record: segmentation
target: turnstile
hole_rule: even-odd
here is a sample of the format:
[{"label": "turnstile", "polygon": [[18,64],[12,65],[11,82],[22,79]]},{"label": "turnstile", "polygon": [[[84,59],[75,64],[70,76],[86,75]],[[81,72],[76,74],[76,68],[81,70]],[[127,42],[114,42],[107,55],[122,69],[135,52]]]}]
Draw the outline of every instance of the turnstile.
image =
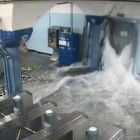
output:
[{"label": "turnstile", "polygon": [[27,102],[25,105],[24,100],[26,101],[26,99],[19,95],[15,95],[17,96],[13,97],[13,113],[6,115],[2,118],[0,120],[0,140],[21,140],[31,135],[37,133],[34,131],[38,131],[42,129],[43,129],[43,120],[42,122],[43,117],[43,113],[48,109],[57,110],[57,106],[55,103],[42,100],[39,102],[35,104],[29,105],[31,106],[25,107],[27,104]]},{"label": "turnstile", "polygon": [[[13,112],[13,102],[12,101],[14,96],[7,94],[0,97],[0,118],[5,117],[3,116],[8,115]],[[26,108],[33,104],[33,100],[32,95],[30,92],[23,90],[19,90],[21,91],[18,91],[14,94],[17,94],[21,96],[23,98],[25,107]]]},{"label": "turnstile", "polygon": [[58,119],[58,123],[57,126],[55,130],[51,132],[43,130],[40,131],[36,133],[36,134],[29,137],[23,140],[85,140],[86,138],[86,130],[87,130],[89,125],[88,122],[88,118],[85,114],[78,112],[74,112],[69,114],[63,118],[59,120]]},{"label": "turnstile", "polygon": [[[44,114],[44,129],[39,131],[32,135],[24,139],[25,140],[125,140],[126,130],[120,126],[115,125],[111,126],[101,133],[100,132],[96,127],[89,127],[88,117],[84,114],[80,112],[74,112],[64,116],[65,117],[60,117],[58,112],[58,117],[56,117],[57,115],[54,111],[50,110],[47,110]],[[59,118],[58,120],[56,119]]]},{"label": "turnstile", "polygon": [[115,125],[111,126],[104,131],[100,134],[99,135],[99,130],[95,127],[90,127],[87,131],[87,139],[85,140],[125,140],[126,133],[126,129],[125,129],[120,126]]}]

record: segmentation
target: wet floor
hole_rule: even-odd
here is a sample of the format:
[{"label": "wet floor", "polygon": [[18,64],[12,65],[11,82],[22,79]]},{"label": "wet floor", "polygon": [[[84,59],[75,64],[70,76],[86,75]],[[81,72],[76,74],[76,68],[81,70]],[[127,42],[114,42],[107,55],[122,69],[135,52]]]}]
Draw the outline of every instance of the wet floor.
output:
[{"label": "wet floor", "polygon": [[[41,54],[23,49],[21,51],[22,63],[22,67],[27,68],[25,75],[32,74],[32,78],[26,77],[23,81],[24,89],[28,90],[33,94],[34,102],[38,101],[42,98],[49,97],[46,99],[55,101],[58,105],[60,110],[65,113],[69,113],[76,110],[81,111],[89,115],[90,119],[90,124],[98,127],[101,131],[107,128],[109,125],[116,124],[124,126],[127,130],[127,140],[140,140],[140,122],[139,118],[140,94],[139,95],[140,88],[139,84],[129,72],[121,66],[119,65],[110,69],[104,71],[92,73],[90,72],[89,68],[81,66],[82,65],[67,67],[62,67],[57,63],[50,61],[50,56],[45,54]],[[27,69],[31,67],[31,70]],[[36,67],[33,70],[32,67]]]},{"label": "wet floor", "polygon": [[[140,88],[140,84],[131,73],[131,59],[129,58],[129,54],[131,51],[131,46],[127,46],[119,57],[111,47],[107,47],[106,52],[104,56],[105,60],[104,70],[95,72],[91,74],[86,67],[82,67],[79,63],[78,67],[74,66],[68,67],[64,67],[60,68],[54,63],[48,65],[49,69],[44,73],[42,73],[42,76],[45,77],[46,81],[45,83],[37,81],[29,85],[29,84],[24,86],[25,88],[33,93],[34,102],[36,102],[43,98],[47,96],[47,100],[51,100],[55,101],[58,105],[60,111],[64,113],[69,113],[76,110],[86,113],[89,117],[90,121],[90,125],[99,128],[101,132],[109,126],[114,124],[124,126],[127,130],[127,135],[126,140],[140,140],[140,124],[139,117],[140,93],[139,95]],[[85,73],[79,75],[80,70]]]},{"label": "wet floor", "polygon": [[[51,61],[50,60],[50,55],[39,53],[33,51],[29,51],[25,49],[27,48],[21,48],[21,64],[22,70],[23,84],[26,84],[36,81],[39,77],[41,81],[42,80],[44,79],[40,77],[42,73],[46,72],[48,68],[48,64],[49,65],[53,62]],[[3,67],[2,58],[0,58],[0,85],[5,85],[4,75],[4,71]],[[0,90],[0,92],[3,92],[3,90]],[[30,68],[35,67],[32,69]]]},{"label": "wet floor", "polygon": [[[25,47],[22,47],[21,50],[21,64],[23,84],[25,88],[28,87],[32,86],[36,86],[36,83],[40,85],[44,84],[45,83],[51,82],[51,78],[50,77],[53,72],[55,72],[56,69],[61,67],[63,67],[59,65],[58,62],[54,62],[50,60],[50,55],[45,54],[27,50]],[[89,69],[84,69],[80,68],[77,70],[67,71],[65,72],[61,75],[62,77],[68,75],[77,75],[89,72]],[[4,74],[2,59],[1,57],[0,60],[0,84],[1,86],[5,85]],[[0,93],[4,92],[3,91],[2,87],[1,89],[0,87]]]}]

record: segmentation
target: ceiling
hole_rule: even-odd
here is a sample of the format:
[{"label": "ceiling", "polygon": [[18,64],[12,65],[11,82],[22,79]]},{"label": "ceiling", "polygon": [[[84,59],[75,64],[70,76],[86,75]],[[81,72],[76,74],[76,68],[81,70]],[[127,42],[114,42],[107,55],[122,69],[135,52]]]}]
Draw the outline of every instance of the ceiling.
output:
[{"label": "ceiling", "polygon": [[14,2],[19,1],[17,2],[22,1],[47,1],[45,2],[50,1],[58,1],[61,2],[59,1],[63,2],[72,1],[70,2],[75,1],[114,1],[127,2],[140,2],[140,0],[0,0],[0,2]]}]

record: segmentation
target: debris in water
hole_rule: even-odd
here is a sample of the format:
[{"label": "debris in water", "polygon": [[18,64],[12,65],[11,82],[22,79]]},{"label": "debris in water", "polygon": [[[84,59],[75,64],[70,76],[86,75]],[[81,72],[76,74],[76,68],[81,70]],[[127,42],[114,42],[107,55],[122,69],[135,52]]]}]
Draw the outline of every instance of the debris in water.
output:
[{"label": "debris in water", "polygon": [[22,79],[24,84],[26,80],[27,81],[33,81],[35,78],[33,73],[32,73],[35,69],[37,67],[33,66],[29,66],[31,67],[22,67]]},{"label": "debris in water", "polygon": [[47,78],[52,80],[52,82],[45,83],[41,85],[37,83],[34,87],[25,87],[33,93],[34,101],[36,102],[43,97],[50,95],[48,98],[57,102],[60,109],[60,111],[67,112],[69,113],[76,110],[81,111],[89,115],[90,120],[90,124],[95,126],[102,131],[110,125],[115,124],[123,126],[127,129],[127,135],[126,140],[139,140],[140,138],[140,84],[135,78],[132,74],[132,65],[133,61],[131,55],[131,45],[125,47],[121,54],[118,56],[107,40],[106,40],[104,53],[103,54],[104,67],[102,71],[99,71],[79,76],[72,76],[60,77],[59,72],[64,72],[70,69],[68,68],[62,68],[51,73]]}]

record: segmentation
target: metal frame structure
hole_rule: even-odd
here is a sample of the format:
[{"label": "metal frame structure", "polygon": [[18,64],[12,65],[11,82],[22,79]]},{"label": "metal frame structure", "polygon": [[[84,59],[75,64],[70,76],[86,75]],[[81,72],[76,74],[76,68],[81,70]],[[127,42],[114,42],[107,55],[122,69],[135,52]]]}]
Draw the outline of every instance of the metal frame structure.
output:
[{"label": "metal frame structure", "polygon": [[[8,94],[1,96],[0,99],[0,118],[5,117],[3,116],[8,115],[13,112],[13,104],[12,100],[14,96],[12,96]],[[19,91],[15,94],[21,95],[20,96],[25,100],[26,104],[25,107],[27,107],[29,105],[33,104],[32,94],[30,92],[23,90]]]},{"label": "metal frame structure", "polygon": [[34,134],[24,139],[25,140],[125,140],[126,132],[126,130],[120,126],[115,125],[111,126],[101,133],[100,132],[96,127],[89,127],[88,129],[88,121],[87,117],[82,114],[78,112],[74,112],[70,114],[63,118],[59,121],[58,122],[58,128],[55,130],[51,132],[50,132],[43,130],[36,132],[36,134]]},{"label": "metal frame structure", "polygon": [[4,62],[5,76],[5,80],[7,88],[8,93],[14,94],[17,91],[22,89],[23,88],[22,86],[21,71],[20,52],[19,47],[15,47],[17,48],[6,48],[8,49],[3,48],[0,50],[0,54],[3,58]]},{"label": "metal frame structure", "polygon": [[[28,105],[27,107],[22,114],[15,114],[15,112],[9,115],[6,115],[2,117],[4,118],[0,118],[0,139],[3,140],[56,140],[94,140],[109,140],[113,137],[113,140],[125,140],[126,130],[120,126],[111,126],[101,133],[100,132],[96,127],[90,127],[89,129],[89,121],[88,116],[81,112],[76,111],[69,114],[69,113],[65,114],[59,112],[57,106],[57,104],[53,102],[49,102],[45,99],[41,99],[38,103],[34,104],[33,105],[31,100],[27,101],[28,96],[28,92],[26,97],[24,92],[21,96],[21,93],[20,96],[25,101],[24,105]],[[19,96],[20,95],[18,95],[13,98],[13,101],[19,98],[14,98]],[[22,104],[21,105],[20,103],[18,108],[20,112],[21,106]],[[18,105],[14,105],[14,101],[13,104],[13,108]],[[18,103],[18,100],[15,101]]]},{"label": "metal frame structure", "polygon": [[[45,2],[52,1],[58,1],[59,3],[59,0],[46,0],[48,1],[44,0],[0,0],[0,2],[4,3],[13,2],[18,2],[22,1],[20,2],[25,1],[23,2],[30,1],[47,1]],[[61,2],[68,2],[81,1],[98,1],[96,0],[61,0]],[[122,0],[124,1],[120,0],[114,0],[113,1],[124,2],[140,2],[140,0]],[[112,1],[112,0],[99,0],[102,1]]]},{"label": "metal frame structure", "polygon": [[86,130],[87,130],[89,126],[88,117],[84,114],[80,112],[74,112],[72,113],[71,113],[66,116],[60,120],[58,121],[58,125],[56,126],[58,126],[56,130],[51,132],[45,131],[43,130],[39,131],[34,135],[28,136],[30,137],[23,139],[26,140],[61,140],[59,139],[64,140],[85,140],[86,138]]},{"label": "metal frame structure", "polygon": [[30,29],[27,29],[15,31],[9,32],[11,31],[2,31],[1,29],[0,35],[1,43],[0,54],[3,58],[5,75],[5,81],[8,93],[8,94],[15,95],[16,93],[16,91],[22,90],[23,86],[22,85],[21,61],[20,50],[19,46],[22,44],[24,44],[30,37],[32,33],[33,29],[32,28],[28,28]]},{"label": "metal frame structure", "polygon": [[[0,139],[3,140],[15,140],[17,136],[18,137],[20,136],[17,135],[19,131],[21,133],[21,130],[23,130],[23,132],[18,140],[20,140],[24,138],[31,135],[32,133],[35,134],[35,131],[39,131],[39,130],[43,129],[43,117],[42,117],[44,112],[49,109],[56,110],[57,110],[57,104],[43,100],[38,103],[34,104],[29,103],[30,106],[26,107],[24,113],[20,115],[16,115],[15,113],[9,114],[11,115],[6,115],[2,118],[0,120]],[[25,101],[26,103],[26,99],[24,99]],[[21,107],[21,104],[20,105]]]},{"label": "metal frame structure", "polygon": [[[118,41],[121,45],[122,46],[127,45],[129,39],[129,43],[131,43],[130,40],[132,41],[132,47],[133,47],[132,51],[131,56],[135,62],[133,65],[133,72],[136,68],[136,72],[139,73],[140,73],[139,67],[138,69],[137,66],[139,66],[139,62],[136,60],[139,58],[135,58],[139,55],[137,54],[140,47],[139,34],[140,30],[139,25],[140,27],[140,21],[136,19],[131,19],[123,17],[119,17],[101,16],[86,16],[86,20],[84,37],[83,56],[83,64],[89,66],[93,72],[94,71],[99,70],[103,68],[102,53],[102,52],[104,45],[104,40],[107,34],[107,32],[112,32],[109,34],[109,41],[111,36],[113,35],[110,35],[113,31],[114,34],[114,28],[112,20],[113,22],[117,21],[118,22],[134,24],[134,30],[133,32],[131,31],[134,35],[130,35],[134,37],[129,37],[128,39],[127,35],[124,40],[123,37],[119,37],[122,39]],[[115,48],[115,46],[114,44],[110,44],[113,46],[117,53],[119,53],[122,51],[118,49],[120,48]],[[122,31],[124,31],[123,30],[122,26],[118,26],[118,30],[116,28],[116,31]],[[129,28],[130,27],[125,27],[124,30],[125,31],[126,29],[128,33]],[[110,26],[113,26],[111,30]],[[126,42],[126,39],[128,40]],[[117,23],[116,25],[118,25]],[[125,24],[123,25],[125,26]],[[92,61],[89,61],[90,60]]]},{"label": "metal frame structure", "polygon": [[84,38],[83,55],[83,64],[89,66],[93,72],[94,71],[95,71],[100,69],[101,53],[101,48],[104,38],[105,23],[106,23],[107,16],[88,16],[87,14],[86,18],[85,29]]},{"label": "metal frame structure", "polygon": [[[132,35],[131,39],[134,44],[135,42],[135,46],[139,45],[138,44],[138,39],[139,25],[139,20],[135,19],[133,19],[122,17],[108,17],[108,22],[110,27],[111,25],[111,21],[122,22],[126,24],[129,23],[134,24],[134,28],[133,26],[134,30],[133,28],[134,31],[131,33]],[[136,49],[134,53],[133,51],[133,55],[136,51]],[[112,46],[114,45],[112,44],[111,44]],[[122,47],[121,50],[123,49]],[[125,28],[124,30],[126,30]],[[117,53],[119,53],[118,51]]]}]

